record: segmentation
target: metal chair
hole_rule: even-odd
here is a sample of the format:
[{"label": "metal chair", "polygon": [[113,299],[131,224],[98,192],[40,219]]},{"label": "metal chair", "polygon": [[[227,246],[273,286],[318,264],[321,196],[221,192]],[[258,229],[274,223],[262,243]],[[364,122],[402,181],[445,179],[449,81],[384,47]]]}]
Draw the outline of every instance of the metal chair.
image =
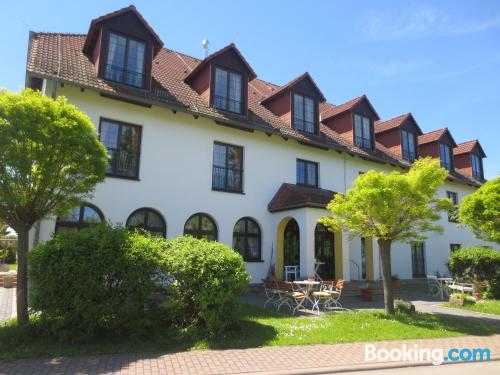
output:
[{"label": "metal chair", "polygon": [[264,308],[266,308],[266,305],[270,303],[276,306],[277,307],[280,302],[280,299],[279,292],[276,280],[268,279],[263,279],[263,285],[266,297],[266,300],[264,304]]},{"label": "metal chair", "polygon": [[277,309],[279,310],[282,305],[287,305],[293,312],[295,315],[295,311],[303,307],[306,297],[304,293],[295,287],[293,283],[285,281],[278,281],[277,283],[280,296],[280,302]]},{"label": "metal chair", "polygon": [[332,303],[331,299],[333,298],[333,292],[335,291],[336,283],[334,280],[328,281],[326,280],[321,282],[320,290],[312,293],[314,299],[314,303],[312,308],[313,312],[315,310],[319,313],[321,304],[324,308]]},{"label": "metal chair", "polygon": [[296,265],[295,266],[289,265],[288,266],[284,266],[284,279],[285,281],[289,281],[289,276],[292,275],[294,276],[294,280],[298,280],[300,276],[300,266]]}]

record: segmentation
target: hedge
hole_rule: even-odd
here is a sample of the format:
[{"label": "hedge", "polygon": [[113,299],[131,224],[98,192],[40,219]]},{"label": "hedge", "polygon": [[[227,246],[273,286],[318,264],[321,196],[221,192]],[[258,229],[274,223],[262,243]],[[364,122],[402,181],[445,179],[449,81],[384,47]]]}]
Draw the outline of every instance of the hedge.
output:
[{"label": "hedge", "polygon": [[479,278],[479,280],[491,280],[495,278],[500,271],[500,251],[489,247],[470,247],[460,249],[452,253],[450,257],[449,264],[450,271],[457,276],[467,278]]},{"label": "hedge", "polygon": [[164,326],[179,328],[194,327],[205,336],[221,336],[237,322],[238,295],[244,291],[249,279],[241,256],[227,245],[186,237],[169,240],[106,225],[98,226],[74,232],[62,232],[49,241],[38,246],[29,254],[30,307],[39,314],[42,330],[61,340],[80,341],[108,334],[118,334],[147,335]]},{"label": "hedge", "polygon": [[131,233],[126,229],[101,225],[96,227],[74,232],[64,232],[57,235],[52,240],[38,246],[29,254],[30,302],[32,309],[41,313],[40,318],[46,322],[45,328],[52,334],[62,339],[76,341],[84,340],[103,332],[124,333],[136,333],[148,327],[154,316],[155,308],[152,302],[152,296],[156,288],[154,278],[162,262],[162,239]]},{"label": "hedge", "polygon": [[176,281],[172,285],[172,298],[169,305],[172,315],[177,317],[178,323],[184,326],[189,325],[195,325],[203,329],[208,336],[220,336],[236,322],[236,316],[238,301],[237,296],[243,293],[250,278],[246,271],[242,256],[226,245],[221,243],[195,239],[191,237],[181,237],[166,242],[165,256],[166,268]]}]

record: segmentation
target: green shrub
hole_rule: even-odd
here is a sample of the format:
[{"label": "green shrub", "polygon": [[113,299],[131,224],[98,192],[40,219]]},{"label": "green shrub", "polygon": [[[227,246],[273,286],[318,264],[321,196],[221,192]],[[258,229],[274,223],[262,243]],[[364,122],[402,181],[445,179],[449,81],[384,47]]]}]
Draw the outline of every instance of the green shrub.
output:
[{"label": "green shrub", "polygon": [[163,239],[132,233],[122,228],[102,225],[76,232],[64,232],[57,235],[51,240],[36,247],[29,255],[29,273],[31,282],[30,299],[31,308],[40,313],[40,318],[47,323],[45,327],[47,331],[61,339],[69,339],[75,341],[89,338],[103,332],[124,333],[136,334],[141,332],[151,324],[153,316],[157,311],[152,301],[154,292],[157,287],[154,278],[162,264],[162,249]]},{"label": "green shrub", "polygon": [[395,305],[395,310],[400,313],[409,314],[415,313],[415,307],[413,303],[409,301],[407,301],[396,299],[394,303]]},{"label": "green shrub", "polygon": [[16,254],[17,250],[15,246],[7,246],[5,250],[6,250],[6,255],[4,261],[5,263],[10,264],[15,264],[16,262]]},{"label": "green shrub", "polygon": [[477,276],[481,280],[491,280],[495,278],[500,270],[500,251],[487,247],[470,247],[468,248],[463,248],[451,254],[449,264],[450,271],[455,275],[461,277],[473,279]]},{"label": "green shrub", "polygon": [[499,274],[494,278],[488,281],[488,285],[484,294],[484,298],[487,299],[500,299],[500,271]]},{"label": "green shrub", "polygon": [[166,242],[165,255],[165,263],[169,273],[176,280],[172,284],[172,296],[168,300],[166,304],[177,323],[184,325],[194,325],[203,329],[208,336],[221,336],[225,330],[235,323],[238,304],[238,295],[243,293],[249,280],[249,276],[245,269],[244,263],[241,256],[225,244],[200,240],[190,237],[180,237]]}]

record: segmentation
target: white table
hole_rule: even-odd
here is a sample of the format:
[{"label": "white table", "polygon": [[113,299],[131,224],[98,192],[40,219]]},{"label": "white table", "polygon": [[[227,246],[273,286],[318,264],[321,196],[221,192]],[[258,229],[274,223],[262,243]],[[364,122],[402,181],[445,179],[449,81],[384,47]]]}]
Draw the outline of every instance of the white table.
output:
[{"label": "white table", "polygon": [[314,305],[314,302],[310,297],[311,292],[313,288],[321,284],[319,281],[314,281],[305,280],[301,281],[293,281],[293,283],[301,286],[305,296],[305,299],[311,303],[311,305]]}]

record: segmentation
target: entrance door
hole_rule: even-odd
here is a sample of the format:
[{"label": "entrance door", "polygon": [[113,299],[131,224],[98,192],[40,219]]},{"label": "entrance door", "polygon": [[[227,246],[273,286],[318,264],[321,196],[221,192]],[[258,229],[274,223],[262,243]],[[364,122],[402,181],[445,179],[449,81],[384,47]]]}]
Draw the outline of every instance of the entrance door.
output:
[{"label": "entrance door", "polygon": [[412,270],[413,278],[420,277],[424,277],[426,273],[425,268],[425,263],[424,242],[412,242],[411,245]]},{"label": "entrance door", "polygon": [[328,230],[321,224],[317,224],[315,230],[315,258],[317,262],[321,263],[318,268],[318,275],[324,280],[335,280],[335,267],[334,244],[334,234]]},{"label": "entrance door", "polygon": [[300,266],[300,238],[299,227],[297,223],[293,218],[287,224],[284,231],[284,266]]}]

